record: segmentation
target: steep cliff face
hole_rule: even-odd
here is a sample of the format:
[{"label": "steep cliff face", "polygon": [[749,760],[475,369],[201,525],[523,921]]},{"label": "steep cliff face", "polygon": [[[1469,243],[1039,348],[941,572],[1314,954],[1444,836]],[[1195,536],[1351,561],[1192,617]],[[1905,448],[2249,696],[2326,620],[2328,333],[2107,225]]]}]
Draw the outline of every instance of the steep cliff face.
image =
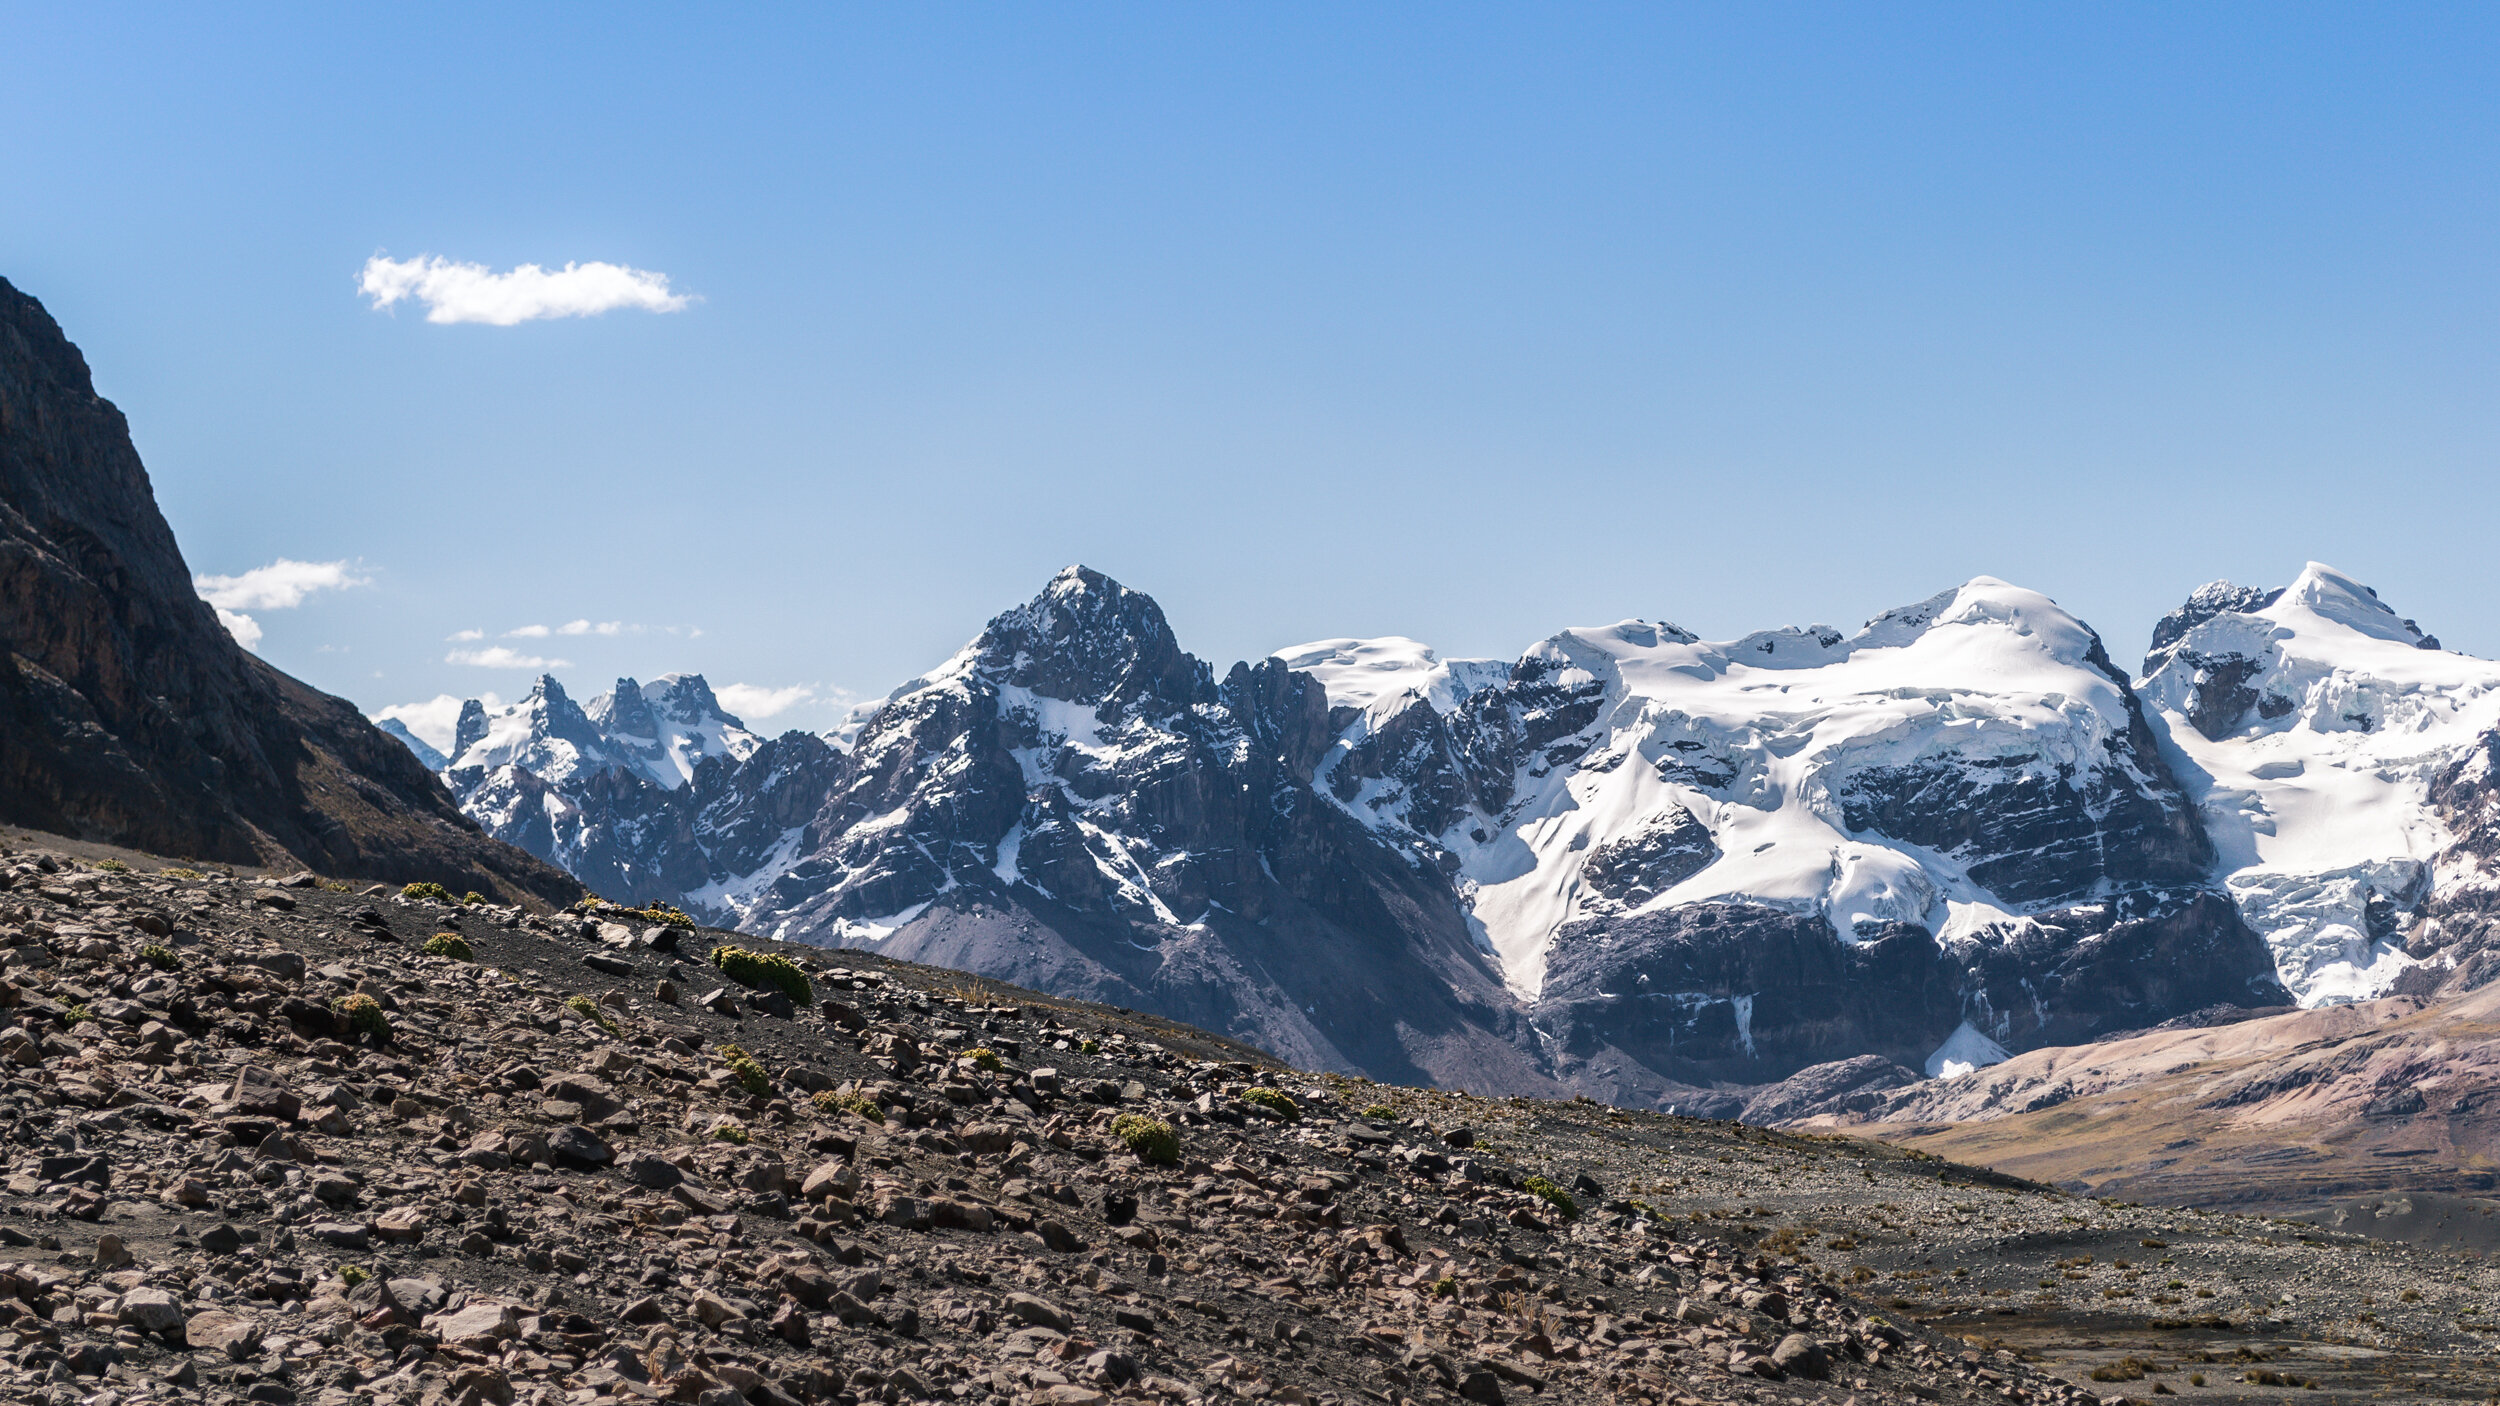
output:
[{"label": "steep cliff face", "polygon": [[14,823],[215,861],[302,864],[332,875],[402,880],[424,878],[505,896],[563,900],[579,890],[563,873],[482,835],[406,748],[368,723],[351,704],[309,688],[240,649],[201,600],[117,409],[96,394],[84,359],[38,302],[0,280],[0,650],[0,817]]}]

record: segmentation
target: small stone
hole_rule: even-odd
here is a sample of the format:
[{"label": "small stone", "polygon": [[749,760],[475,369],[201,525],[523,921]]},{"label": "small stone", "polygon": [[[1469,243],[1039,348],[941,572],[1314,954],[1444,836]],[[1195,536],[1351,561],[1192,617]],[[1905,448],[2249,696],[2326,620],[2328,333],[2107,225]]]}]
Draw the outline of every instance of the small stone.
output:
[{"label": "small stone", "polygon": [[603,1166],[613,1158],[613,1148],[590,1129],[576,1124],[566,1124],[546,1136],[547,1149],[551,1157],[564,1164],[591,1167]]},{"label": "small stone", "polygon": [[1827,1379],[1831,1371],[1828,1355],[1817,1341],[1802,1333],[1791,1333],[1781,1339],[1769,1358],[1783,1372],[1817,1380]]},{"label": "small stone", "polygon": [[369,1247],[369,1228],[361,1223],[326,1221],[313,1223],[306,1232],[314,1239],[333,1248],[362,1252]]},{"label": "small stone", "polygon": [[800,1194],[803,1200],[816,1201],[840,1191],[845,1192],[856,1189],[859,1179],[848,1163],[838,1160],[827,1160],[811,1170],[802,1183]]},{"label": "small stone", "polygon": [[437,1315],[426,1320],[426,1326],[446,1341],[461,1343],[479,1342],[493,1344],[517,1334],[518,1313],[511,1305],[474,1300],[455,1313]]},{"label": "small stone", "polygon": [[119,1323],[143,1332],[160,1334],[184,1327],[186,1321],[184,1312],[175,1297],[165,1290],[151,1286],[133,1289],[122,1295],[117,1313]]},{"label": "small stone", "polygon": [[185,1326],[185,1340],[192,1349],[224,1353],[230,1360],[241,1361],[256,1355],[264,1332],[258,1324],[225,1310],[207,1309],[190,1315]]},{"label": "small stone", "polygon": [[245,1065],[237,1074],[229,1093],[229,1100],[243,1113],[293,1121],[302,1107],[300,1097],[289,1090],[274,1072],[257,1065]]},{"label": "small stone", "polygon": [[1064,1333],[1070,1330],[1073,1322],[1064,1310],[1031,1294],[1015,1293],[1009,1295],[1004,1303],[1007,1311],[1022,1322]]},{"label": "small stone", "polygon": [[374,1223],[374,1232],[386,1241],[394,1243],[411,1243],[421,1238],[428,1216],[423,1206],[407,1205],[393,1208],[383,1213]]},{"label": "small stone", "polygon": [[618,1166],[618,1170],[630,1181],[639,1186],[656,1190],[666,1190],[677,1185],[685,1179],[684,1174],[677,1166],[656,1152],[644,1151],[627,1156]]}]

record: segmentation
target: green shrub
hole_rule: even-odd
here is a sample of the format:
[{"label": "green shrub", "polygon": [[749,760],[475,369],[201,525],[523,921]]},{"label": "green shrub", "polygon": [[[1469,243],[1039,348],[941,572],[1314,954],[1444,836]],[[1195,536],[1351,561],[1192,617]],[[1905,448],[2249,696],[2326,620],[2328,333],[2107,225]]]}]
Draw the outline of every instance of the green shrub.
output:
[{"label": "green shrub", "polygon": [[477,891],[469,891],[463,895],[459,901],[465,906],[483,905],[486,901],[485,896]]},{"label": "green shrub", "polygon": [[464,962],[475,961],[473,950],[468,942],[459,933],[443,932],[429,937],[421,949],[427,955],[450,958]]},{"label": "green shrub", "polygon": [[1290,1122],[1298,1121],[1301,1115],[1298,1105],[1287,1095],[1278,1089],[1263,1087],[1248,1089],[1241,1097],[1243,1101],[1268,1109]]},{"label": "green shrub", "polygon": [[353,1289],[371,1277],[366,1270],[356,1264],[342,1264],[338,1269],[338,1274],[341,1280],[348,1288]]},{"label": "green shrub", "polygon": [[1394,1120],[1397,1116],[1397,1111],[1391,1106],[1384,1104],[1372,1104],[1361,1110],[1361,1116],[1367,1119],[1380,1120]]},{"label": "green shrub", "polygon": [[1099,1042],[1093,1039],[1084,1039],[1079,1046],[1079,1052],[1088,1055],[1096,1055],[1100,1053],[1101,1049]]},{"label": "green shrub", "polygon": [[1440,1299],[1455,1298],[1458,1291],[1457,1281],[1452,1277],[1446,1275],[1434,1281],[1431,1287],[1433,1296]]},{"label": "green shrub", "polygon": [[581,1018],[612,1034],[620,1034],[620,1029],[611,1017],[587,996],[575,995],[564,1000],[564,1007]]},{"label": "green shrub", "polygon": [[1523,1189],[1545,1200],[1567,1219],[1575,1219],[1580,1213],[1575,1201],[1561,1186],[1541,1175],[1529,1176],[1522,1184]]},{"label": "green shrub", "polygon": [[1003,1060],[995,1051],[985,1047],[978,1047],[965,1051],[960,1058],[972,1064],[975,1068],[990,1072],[998,1072],[1004,1069]]},{"label": "green shrub", "polygon": [[731,1072],[743,1089],[751,1095],[762,1096],[771,1090],[771,1082],[763,1066],[737,1044],[723,1043],[716,1048],[716,1055]]},{"label": "green shrub", "polygon": [[84,1004],[73,1004],[64,1011],[66,1023],[73,1026],[82,1023],[96,1022],[97,1018],[90,1008]]},{"label": "green shrub", "polygon": [[842,1093],[826,1089],[815,1094],[811,1100],[818,1111],[825,1114],[849,1113],[871,1122],[881,1124],[885,1121],[882,1109],[871,1099],[860,1093]]},{"label": "green shrub", "polygon": [[410,883],[404,886],[400,896],[404,899],[412,901],[434,901],[448,904],[454,901],[453,897],[443,885],[431,881]]},{"label": "green shrub", "polygon": [[392,1035],[388,1017],[374,997],[360,993],[347,996],[336,1002],[335,1009],[345,1020],[351,1034],[375,1044],[387,1043]]},{"label": "green shrub", "polygon": [[180,957],[172,948],[159,944],[147,944],[140,949],[139,956],[142,961],[161,972],[178,969],[181,965]]},{"label": "green shrub", "polygon": [[1127,1149],[1141,1160],[1153,1164],[1166,1165],[1176,1162],[1179,1156],[1179,1138],[1169,1123],[1134,1113],[1118,1115],[1111,1125],[1111,1132]]},{"label": "green shrub", "polygon": [[750,1135],[743,1125],[734,1120],[724,1119],[713,1125],[709,1135],[714,1140],[741,1146],[747,1145],[750,1141]]},{"label": "green shrub", "polygon": [[813,1003],[812,987],[805,973],[794,962],[777,954],[763,954],[725,945],[713,948],[709,958],[713,965],[733,980],[751,988],[771,987],[781,990],[797,1005],[806,1006]]},{"label": "green shrub", "polygon": [[159,877],[183,880],[195,880],[203,877],[200,871],[191,868],[177,866],[162,868],[156,872]]},{"label": "green shrub", "polygon": [[127,874],[131,872],[129,866],[125,863],[116,859],[107,858],[97,862],[96,867],[99,871],[118,874]]},{"label": "green shrub", "polygon": [[655,900],[641,910],[626,910],[637,913],[646,920],[668,926],[692,929],[697,926],[691,916],[663,901]]}]

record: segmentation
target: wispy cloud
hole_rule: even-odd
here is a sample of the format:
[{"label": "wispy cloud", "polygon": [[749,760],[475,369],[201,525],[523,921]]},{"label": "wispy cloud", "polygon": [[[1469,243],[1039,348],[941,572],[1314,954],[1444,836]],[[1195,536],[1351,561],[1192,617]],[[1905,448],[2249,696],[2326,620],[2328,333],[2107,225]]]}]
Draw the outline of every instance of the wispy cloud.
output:
[{"label": "wispy cloud", "polygon": [[533,263],[498,274],[482,264],[456,262],[433,255],[395,261],[377,252],[362,269],[357,290],[381,310],[413,297],[427,306],[427,321],[439,324],[468,323],[508,326],[531,320],[592,316],[623,307],[673,313],[690,305],[691,297],[670,292],[666,274],[602,262],[568,263],[553,272]]},{"label": "wispy cloud", "polygon": [[499,645],[479,650],[454,650],[445,655],[445,661],[454,664],[493,669],[560,669],[572,667],[570,661],[519,653],[508,647]]},{"label": "wispy cloud", "polygon": [[477,641],[484,639],[484,632],[480,629],[472,628],[458,631],[446,637],[447,642],[457,643]]},{"label": "wispy cloud", "polygon": [[802,703],[813,701],[817,695],[813,686],[797,685],[779,688],[734,683],[715,689],[715,696],[728,711],[741,719],[750,721],[770,718]]},{"label": "wispy cloud", "polygon": [[[585,619],[577,619],[561,625],[551,627],[544,624],[529,624],[504,631],[502,637],[508,639],[526,638],[535,639],[557,636],[593,636],[612,637],[627,632],[628,627],[619,621],[595,622]],[[466,638],[482,638],[474,632],[466,634]],[[633,626],[632,631],[639,634],[643,627]]]},{"label": "wispy cloud", "polygon": [[346,561],[309,562],[283,558],[236,575],[196,574],[194,580],[195,591],[215,608],[218,618],[242,647],[255,651],[263,636],[262,626],[246,611],[295,608],[314,592],[368,585],[370,579],[353,575]]},{"label": "wispy cloud", "polygon": [[282,558],[272,563],[231,576],[203,574],[194,575],[195,590],[213,605],[234,610],[294,608],[311,594],[324,589],[342,589],[369,584],[369,579],[352,575],[346,561],[308,562]]}]

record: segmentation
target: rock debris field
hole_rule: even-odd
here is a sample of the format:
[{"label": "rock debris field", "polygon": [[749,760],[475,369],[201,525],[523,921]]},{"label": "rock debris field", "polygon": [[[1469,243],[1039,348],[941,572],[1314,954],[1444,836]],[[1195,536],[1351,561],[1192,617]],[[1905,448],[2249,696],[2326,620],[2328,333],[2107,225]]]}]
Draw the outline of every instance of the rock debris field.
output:
[{"label": "rock debris field", "polygon": [[1484,1099],[1289,1071],[1240,1046],[1165,1022],[855,953],[783,948],[613,906],[548,915],[294,878],[220,874],[38,836],[0,842],[0,1400],[12,1402],[624,1403],[1109,1402],[1952,1402],[2482,1400],[2494,1394],[2500,1281],[2481,1261],[2282,1221],[2092,1201],[1857,1139],[1797,1136],[1579,1103]]}]

